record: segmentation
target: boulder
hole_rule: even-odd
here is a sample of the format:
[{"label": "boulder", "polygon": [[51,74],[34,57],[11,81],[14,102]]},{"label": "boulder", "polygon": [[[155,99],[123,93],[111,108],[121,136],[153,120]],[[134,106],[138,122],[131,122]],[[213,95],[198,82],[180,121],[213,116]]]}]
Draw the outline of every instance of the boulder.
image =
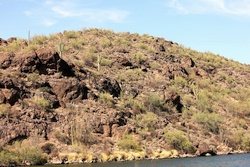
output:
[{"label": "boulder", "polygon": [[35,51],[28,51],[24,52],[21,52],[19,53],[15,56],[11,65],[13,67],[18,67],[20,71],[20,72],[31,73],[38,69],[39,68],[41,64],[40,60],[36,54]]},{"label": "boulder", "polygon": [[13,105],[17,102],[20,97],[20,93],[21,93],[20,89],[14,84],[13,80],[12,80],[9,78],[1,77],[0,80],[0,99],[1,103],[10,103],[8,104]]},{"label": "boulder", "polygon": [[58,72],[60,72],[65,76],[74,76],[74,73],[72,67],[62,59],[60,58],[58,53],[53,49],[49,48],[41,48],[35,51],[26,51],[20,52],[16,55],[12,54],[3,54],[3,55],[0,59],[0,63],[2,66],[2,68],[14,67],[18,68],[20,72],[29,73],[31,73],[38,70],[39,74],[52,75]]},{"label": "boulder", "polygon": [[178,112],[181,112],[181,110],[183,106],[181,103],[181,98],[179,94],[174,91],[170,90],[165,90],[164,93],[164,99],[166,103],[172,103],[176,108]]},{"label": "boulder", "polygon": [[41,48],[37,50],[36,49],[36,53],[38,57],[40,60],[41,64],[38,69],[40,74],[45,74],[45,75],[49,74],[53,74],[56,72],[62,72],[63,75],[68,76],[72,76],[74,75],[71,67],[62,59],[61,59],[59,55],[54,49],[50,48]]},{"label": "boulder", "polygon": [[119,58],[118,61],[122,66],[132,66],[133,64],[125,57],[121,57],[123,58]]},{"label": "boulder", "polygon": [[110,78],[104,78],[106,79],[101,79],[100,84],[101,82],[99,89],[99,90],[103,92],[107,92],[111,94],[114,97],[119,97],[121,90],[121,88],[118,82],[114,80],[108,79]]},{"label": "boulder", "polygon": [[[186,69],[179,63],[168,62],[166,65],[166,74],[169,78],[170,79],[175,79],[173,78],[178,77],[187,78],[189,75]],[[172,60],[170,61],[174,61],[176,60]]]},{"label": "boulder", "polygon": [[181,60],[181,64],[185,67],[195,67],[195,62],[189,57],[183,56],[183,58]]},{"label": "boulder", "polygon": [[106,125],[103,125],[103,136],[106,137],[111,137],[111,130],[110,126]]},{"label": "boulder", "polygon": [[17,40],[17,38],[15,37],[10,37],[7,41],[8,44],[12,43],[12,42]]},{"label": "boulder", "polygon": [[0,59],[0,65],[2,69],[6,69],[7,68],[11,65],[12,61],[15,56],[13,53],[6,53],[8,52],[1,54]]},{"label": "boulder", "polygon": [[217,154],[215,150],[214,152],[214,150],[210,148],[208,144],[204,142],[200,142],[202,143],[199,143],[198,148],[196,152],[196,155],[202,156],[215,155]]},{"label": "boulder", "polygon": [[78,103],[85,99],[89,98],[88,97],[89,88],[82,82],[74,78],[61,78],[59,79],[53,79],[49,81],[49,83],[53,91],[60,102],[61,107],[62,106],[65,106],[66,103]]},{"label": "boulder", "polygon": [[161,52],[165,52],[165,48],[164,45],[160,44],[162,45],[159,45],[159,51]]},{"label": "boulder", "polygon": [[0,39],[0,46],[6,46],[8,44],[7,41],[1,38]]},{"label": "boulder", "polygon": [[18,100],[20,97],[19,92],[17,90],[13,89],[0,89],[1,94],[0,92],[0,94],[3,95],[1,98],[5,103],[9,103],[10,105],[14,105]]},{"label": "boulder", "polygon": [[0,80],[0,88],[7,88],[5,89],[15,88],[15,86],[12,79],[5,77],[1,77]]},{"label": "boulder", "polygon": [[204,78],[209,78],[209,74],[204,70],[200,68],[198,69],[196,69],[196,75],[201,77]]}]

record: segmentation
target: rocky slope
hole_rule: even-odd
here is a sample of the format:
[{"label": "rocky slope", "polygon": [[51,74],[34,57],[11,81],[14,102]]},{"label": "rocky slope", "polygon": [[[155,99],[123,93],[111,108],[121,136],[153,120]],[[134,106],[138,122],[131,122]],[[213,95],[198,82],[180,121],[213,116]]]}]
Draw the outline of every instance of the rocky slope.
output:
[{"label": "rocky slope", "polygon": [[[162,158],[189,155],[223,154],[250,150],[250,135],[249,131],[250,121],[250,66],[241,64],[211,53],[201,53],[164,39],[150,36],[146,34],[115,33],[109,30],[90,29],[79,31],[66,31],[48,36],[35,36],[30,40],[11,38],[7,40],[0,39],[0,148],[0,165],[17,164],[41,164],[47,161],[56,163],[128,160],[146,158]],[[25,155],[23,154],[29,152],[26,157],[16,159],[11,156]]]}]

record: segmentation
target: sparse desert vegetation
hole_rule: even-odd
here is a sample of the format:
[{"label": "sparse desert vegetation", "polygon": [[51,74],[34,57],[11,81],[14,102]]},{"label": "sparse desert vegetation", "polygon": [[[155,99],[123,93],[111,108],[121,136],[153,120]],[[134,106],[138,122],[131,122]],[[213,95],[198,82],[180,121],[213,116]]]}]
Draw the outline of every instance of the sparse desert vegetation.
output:
[{"label": "sparse desert vegetation", "polygon": [[0,166],[52,163],[56,162],[65,163],[101,162],[150,158],[160,158],[177,157],[184,154],[201,155],[208,153],[219,154],[225,154],[243,151],[250,151],[250,66],[233,61],[209,52],[199,52],[165,39],[151,36],[147,34],[141,35],[127,32],[117,33],[111,30],[93,29],[84,29],[79,31],[72,30],[50,35],[35,35],[28,40],[12,38],[8,40],[1,39],[0,48],[0,160]]}]

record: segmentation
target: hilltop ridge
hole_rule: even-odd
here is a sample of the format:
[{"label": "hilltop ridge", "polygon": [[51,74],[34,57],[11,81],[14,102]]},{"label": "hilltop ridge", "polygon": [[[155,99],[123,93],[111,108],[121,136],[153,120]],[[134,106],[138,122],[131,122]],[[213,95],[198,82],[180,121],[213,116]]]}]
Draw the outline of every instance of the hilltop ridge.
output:
[{"label": "hilltop ridge", "polygon": [[24,163],[37,164],[42,164],[46,162],[62,163],[128,160],[148,158],[163,158],[195,155],[200,156],[209,154],[211,155],[250,151],[250,135],[249,131],[250,123],[250,66],[239,63],[209,52],[202,53],[164,39],[147,35],[132,34],[128,32],[116,33],[110,30],[92,29],[85,29],[81,31],[66,31],[48,36],[36,35],[29,40],[13,38],[6,40],[0,38],[0,152],[0,165],[7,165],[12,164],[19,165]]}]

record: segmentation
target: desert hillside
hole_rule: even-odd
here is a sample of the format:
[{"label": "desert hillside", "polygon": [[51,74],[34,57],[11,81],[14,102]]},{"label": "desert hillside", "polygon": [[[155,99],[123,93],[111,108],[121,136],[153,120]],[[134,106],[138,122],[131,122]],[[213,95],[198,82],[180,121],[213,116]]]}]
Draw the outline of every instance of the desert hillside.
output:
[{"label": "desert hillside", "polygon": [[58,163],[109,161],[130,160],[148,158],[164,158],[191,155],[211,155],[250,151],[250,66],[239,63],[209,52],[202,53],[165,39],[151,36],[146,34],[116,33],[110,30],[92,29],[84,29],[80,31],[66,31],[48,36],[40,35],[35,35],[29,39],[0,39],[0,165],[43,164],[47,162]]}]

